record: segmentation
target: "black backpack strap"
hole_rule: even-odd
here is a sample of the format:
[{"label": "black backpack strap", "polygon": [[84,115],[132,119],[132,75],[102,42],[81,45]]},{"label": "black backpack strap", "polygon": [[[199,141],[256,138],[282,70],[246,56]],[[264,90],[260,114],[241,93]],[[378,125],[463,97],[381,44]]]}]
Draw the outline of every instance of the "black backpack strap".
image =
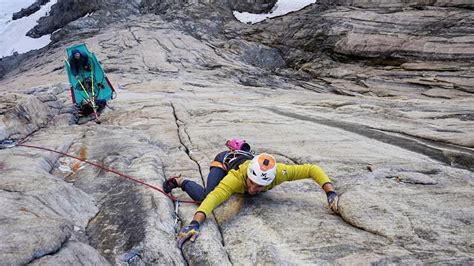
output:
[{"label": "black backpack strap", "polygon": [[251,152],[239,150],[235,150],[228,152],[225,156],[223,162],[224,167],[229,170],[233,169],[237,170],[241,164],[243,164],[245,161],[253,159],[254,155]]}]

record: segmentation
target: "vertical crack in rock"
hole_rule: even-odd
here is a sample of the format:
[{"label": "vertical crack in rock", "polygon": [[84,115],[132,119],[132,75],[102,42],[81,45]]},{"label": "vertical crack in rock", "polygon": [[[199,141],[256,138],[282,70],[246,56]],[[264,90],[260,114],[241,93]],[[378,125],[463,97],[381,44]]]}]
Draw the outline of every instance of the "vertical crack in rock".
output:
[{"label": "vertical crack in rock", "polygon": [[[204,178],[203,176],[201,167],[198,161],[190,155],[190,150],[185,143],[182,138],[180,131],[181,126],[180,123],[184,124],[184,122],[179,119],[177,115],[176,108],[172,102],[170,102],[175,120],[177,128],[178,137],[182,146],[185,148],[185,151],[189,158],[194,162],[195,162],[198,168],[201,178],[203,184],[205,184],[204,182]],[[225,245],[223,231],[217,218],[216,215],[213,215],[215,219],[217,227],[221,236],[221,242],[224,247]],[[191,141],[189,135],[186,131],[187,130],[183,129],[184,135],[185,133],[187,137],[189,141],[190,143]],[[232,264],[232,261],[228,252],[225,252],[228,259]],[[184,255],[183,256],[183,257],[187,264],[189,265],[189,263]]]},{"label": "vertical crack in rock", "polygon": [[201,179],[204,185],[204,180],[201,167],[199,163],[190,153],[190,149],[191,148],[187,147],[186,143],[180,133],[180,130],[183,129],[183,132],[187,137],[190,143],[191,141],[189,134],[187,133],[185,128],[181,125],[179,124],[184,124],[184,122],[178,118],[176,110],[176,108],[172,102],[170,102],[173,112],[173,114],[177,128],[177,132],[178,138],[183,148],[184,146],[185,152],[189,158],[191,160],[197,165]]},{"label": "vertical crack in rock", "polygon": [[[421,143],[422,139],[418,137],[412,136],[411,139],[407,137],[397,136],[388,134],[378,129],[374,129],[363,125],[340,121],[336,121],[322,118],[309,117],[272,108],[266,108],[266,109],[280,115],[292,118],[321,124],[332,127],[338,128],[376,140],[393,145],[427,156],[432,159],[453,166],[460,166],[468,169],[472,171],[474,170],[472,163],[471,164],[469,158],[456,158],[460,156],[459,154],[450,156],[444,153],[442,149],[429,146],[425,143]],[[452,149],[452,147],[448,147],[447,149]],[[437,145],[439,148],[440,144]]]},{"label": "vertical crack in rock", "polygon": [[[181,123],[185,124],[178,118],[174,104],[171,101],[170,104],[172,108],[173,114],[177,128],[177,133],[180,144],[184,147],[185,151],[189,158],[191,160],[197,164],[201,179],[204,185],[204,183],[201,168],[198,162],[194,159],[191,157],[189,149],[186,145],[181,136],[180,131],[181,126],[180,123]],[[188,259],[184,255],[182,249],[180,249],[183,259],[186,263],[186,265],[190,265]],[[189,135],[183,130],[187,136],[189,140]],[[174,201],[173,204],[177,204]]]},{"label": "vertical crack in rock", "polygon": [[[216,222],[217,227],[221,236],[221,243],[224,248],[226,246],[224,236],[223,229],[221,225],[221,223],[218,218],[217,215],[214,214],[214,210],[213,213],[213,215]],[[229,253],[226,250],[225,253],[227,257],[229,262],[233,265],[235,263],[233,263]]]}]

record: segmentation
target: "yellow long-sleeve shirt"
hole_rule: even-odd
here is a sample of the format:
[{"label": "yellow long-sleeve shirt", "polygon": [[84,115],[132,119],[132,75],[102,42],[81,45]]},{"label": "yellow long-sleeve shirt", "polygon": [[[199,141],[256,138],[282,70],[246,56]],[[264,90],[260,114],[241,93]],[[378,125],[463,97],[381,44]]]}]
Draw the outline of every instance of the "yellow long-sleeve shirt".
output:
[{"label": "yellow long-sleeve shirt", "polygon": [[[251,161],[247,161],[241,165],[238,170],[232,170],[224,177],[216,188],[208,194],[204,200],[200,205],[197,211],[203,213],[207,216],[220,204],[230,198],[231,194],[238,193],[243,194],[247,189],[246,181],[247,173],[247,169]],[[321,187],[325,184],[331,181],[320,167],[314,164],[294,165],[288,165],[281,163],[277,163],[277,167],[276,176],[272,183],[266,186],[262,191],[266,191],[286,181],[293,181],[307,178],[311,178],[317,182]]]}]

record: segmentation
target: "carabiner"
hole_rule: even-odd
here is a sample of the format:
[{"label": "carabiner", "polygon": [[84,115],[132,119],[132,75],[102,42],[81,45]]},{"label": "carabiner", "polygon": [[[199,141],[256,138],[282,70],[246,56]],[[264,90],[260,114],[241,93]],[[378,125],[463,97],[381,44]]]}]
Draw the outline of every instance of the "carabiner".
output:
[{"label": "carabiner", "polygon": [[179,231],[181,226],[182,221],[180,217],[179,216],[178,210],[180,203],[179,199],[178,201],[177,199],[175,203],[175,207],[174,211],[175,213],[175,217],[174,226],[175,232],[177,235]]}]

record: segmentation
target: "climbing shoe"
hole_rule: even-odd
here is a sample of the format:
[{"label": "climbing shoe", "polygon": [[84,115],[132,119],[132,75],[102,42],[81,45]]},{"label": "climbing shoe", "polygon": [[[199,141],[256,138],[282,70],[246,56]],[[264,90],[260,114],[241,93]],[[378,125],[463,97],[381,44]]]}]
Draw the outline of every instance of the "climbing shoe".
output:
[{"label": "climbing shoe", "polygon": [[176,178],[178,178],[181,176],[173,176],[163,182],[163,191],[168,194],[169,193],[175,188],[179,187],[178,183],[177,182]]}]

